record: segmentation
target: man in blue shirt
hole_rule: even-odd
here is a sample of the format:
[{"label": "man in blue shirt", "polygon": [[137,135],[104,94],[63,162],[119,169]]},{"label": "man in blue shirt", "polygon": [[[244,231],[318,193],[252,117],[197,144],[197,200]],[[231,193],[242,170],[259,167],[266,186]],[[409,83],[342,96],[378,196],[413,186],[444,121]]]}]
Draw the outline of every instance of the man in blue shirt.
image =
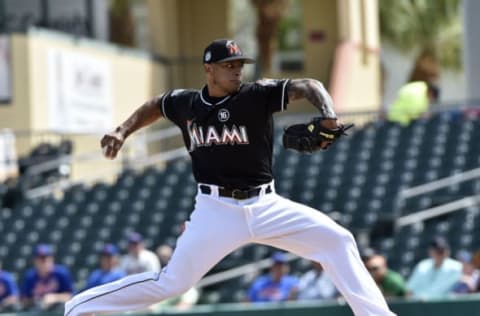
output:
[{"label": "man in blue shirt", "polygon": [[450,249],[447,241],[442,237],[435,237],[430,244],[429,252],[430,258],[422,260],[415,266],[414,270],[407,283],[407,288],[410,294],[417,298],[425,299],[440,298],[447,296],[454,285],[460,279],[462,268],[462,263],[449,257],[450,253]]},{"label": "man in blue shirt", "polygon": [[298,283],[298,278],[288,275],[289,269],[284,253],[278,252],[272,256],[273,265],[268,275],[261,276],[256,279],[249,290],[248,297],[249,301],[254,302],[275,302],[291,300],[296,298]]},{"label": "man in blue shirt", "polygon": [[57,265],[54,263],[53,250],[50,245],[44,244],[38,244],[34,250],[34,268],[28,270],[25,274],[23,285],[21,291],[22,302],[27,309],[39,309],[50,310],[62,305],[71,298],[73,291],[73,282],[69,270],[64,265]]},{"label": "man in blue shirt", "polygon": [[1,269],[2,265],[0,261],[0,311],[3,311],[15,309],[18,303],[18,289],[12,274],[5,271]]},{"label": "man in blue shirt", "polygon": [[104,284],[115,281],[127,275],[126,273],[118,268],[118,250],[116,246],[112,244],[105,244],[100,253],[100,268],[93,271],[89,276],[87,280],[87,284],[85,289],[87,289]]}]

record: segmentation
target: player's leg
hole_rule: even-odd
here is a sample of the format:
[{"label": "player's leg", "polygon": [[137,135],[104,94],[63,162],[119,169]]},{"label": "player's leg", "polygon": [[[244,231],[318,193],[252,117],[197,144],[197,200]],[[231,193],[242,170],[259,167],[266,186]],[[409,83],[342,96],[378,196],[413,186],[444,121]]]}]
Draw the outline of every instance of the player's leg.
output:
[{"label": "player's leg", "polygon": [[129,276],[121,280],[88,290],[77,295],[68,302],[65,307],[65,316],[87,315],[132,310],[146,309],[151,305],[167,298],[181,294],[190,288],[214,265],[226,255],[235,249],[250,241],[251,236],[245,221],[245,215],[241,209],[233,207],[229,208],[228,205],[207,196],[198,195],[195,208],[183,234],[179,238],[170,262],[160,273],[145,273]]},{"label": "player's leg", "polygon": [[263,206],[255,210],[257,214],[255,221],[252,225],[252,229],[256,238],[255,242],[266,244],[283,249],[313,261],[320,262],[331,279],[345,298],[356,315],[360,316],[389,316],[394,315],[389,309],[381,292],[366,269],[361,259],[354,239],[351,233],[336,223],[323,213],[298,203],[279,197],[278,201],[269,207]]}]

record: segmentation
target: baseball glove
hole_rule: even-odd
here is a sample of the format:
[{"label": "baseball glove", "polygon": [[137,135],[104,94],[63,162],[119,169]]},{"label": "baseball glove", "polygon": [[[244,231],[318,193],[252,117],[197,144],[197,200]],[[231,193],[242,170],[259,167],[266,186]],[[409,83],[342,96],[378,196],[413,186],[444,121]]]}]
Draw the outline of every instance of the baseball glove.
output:
[{"label": "baseball glove", "polygon": [[304,153],[311,153],[320,149],[325,150],[341,136],[346,135],[346,131],[354,125],[352,124],[344,125],[342,124],[335,128],[328,128],[323,126],[322,122],[324,118],[316,117],[306,124],[297,124],[289,126],[284,130],[283,137],[283,146],[288,149],[292,149]]}]

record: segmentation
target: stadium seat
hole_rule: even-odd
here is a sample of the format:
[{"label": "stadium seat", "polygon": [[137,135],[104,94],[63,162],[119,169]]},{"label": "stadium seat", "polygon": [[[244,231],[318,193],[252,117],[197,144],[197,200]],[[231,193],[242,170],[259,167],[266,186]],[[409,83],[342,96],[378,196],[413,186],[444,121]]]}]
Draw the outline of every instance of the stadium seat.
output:
[{"label": "stadium seat", "polygon": [[[380,121],[356,128],[349,136],[342,139],[327,151],[310,154],[298,154],[281,146],[281,128],[275,128],[274,158],[275,188],[281,195],[314,207],[330,215],[355,233],[372,230],[371,245],[387,256],[390,266],[407,276],[415,263],[427,256],[428,240],[437,234],[446,235],[453,248],[472,250],[480,247],[480,207],[471,207],[434,219],[404,227],[395,232],[392,228],[395,217],[452,201],[459,198],[480,194],[480,180],[471,180],[409,199],[399,204],[397,198],[401,190],[474,168],[480,167],[480,121],[470,118],[453,118],[447,115],[438,114],[428,119],[417,120],[407,127]],[[0,253],[1,258],[16,258],[4,262],[4,268],[21,274],[31,263],[31,249],[37,242],[50,242],[56,245],[57,261],[69,265],[78,284],[82,285],[89,272],[98,265],[96,253],[103,242],[115,242],[123,252],[126,248],[125,235],[132,230],[140,232],[151,249],[163,243],[174,246],[183,222],[189,218],[197,189],[188,160],[180,159],[168,163],[162,168],[150,167],[140,171],[125,169],[112,184],[100,182],[90,186],[79,184],[66,189],[61,198],[48,197],[21,201],[14,209],[4,208],[0,210],[0,232],[3,237]],[[273,249],[260,245],[252,245],[235,251],[220,262],[211,273],[220,271],[253,261],[268,258]],[[206,288],[201,302],[239,301],[244,298],[249,281],[247,277],[228,281],[228,288],[216,287]],[[292,261],[292,270],[301,271],[308,269],[308,260]]]}]

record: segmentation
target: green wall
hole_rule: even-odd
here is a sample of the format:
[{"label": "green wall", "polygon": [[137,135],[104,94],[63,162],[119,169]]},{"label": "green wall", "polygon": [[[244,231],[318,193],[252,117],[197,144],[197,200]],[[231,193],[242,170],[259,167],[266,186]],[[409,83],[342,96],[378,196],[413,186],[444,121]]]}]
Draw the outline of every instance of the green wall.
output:
[{"label": "green wall", "polygon": [[[299,302],[290,302],[292,303],[274,304],[232,304],[204,305],[198,306],[188,312],[184,311],[169,311],[165,310],[161,315],[192,316],[259,316],[354,316],[349,307],[344,303],[326,304]],[[480,316],[480,294],[459,297],[446,300],[425,302],[419,301],[404,301],[390,302],[391,309],[399,316]],[[59,316],[59,314],[53,313],[20,313],[16,314],[0,314],[3,316]],[[159,314],[152,314],[140,313],[134,315],[141,316],[151,316]]]}]

